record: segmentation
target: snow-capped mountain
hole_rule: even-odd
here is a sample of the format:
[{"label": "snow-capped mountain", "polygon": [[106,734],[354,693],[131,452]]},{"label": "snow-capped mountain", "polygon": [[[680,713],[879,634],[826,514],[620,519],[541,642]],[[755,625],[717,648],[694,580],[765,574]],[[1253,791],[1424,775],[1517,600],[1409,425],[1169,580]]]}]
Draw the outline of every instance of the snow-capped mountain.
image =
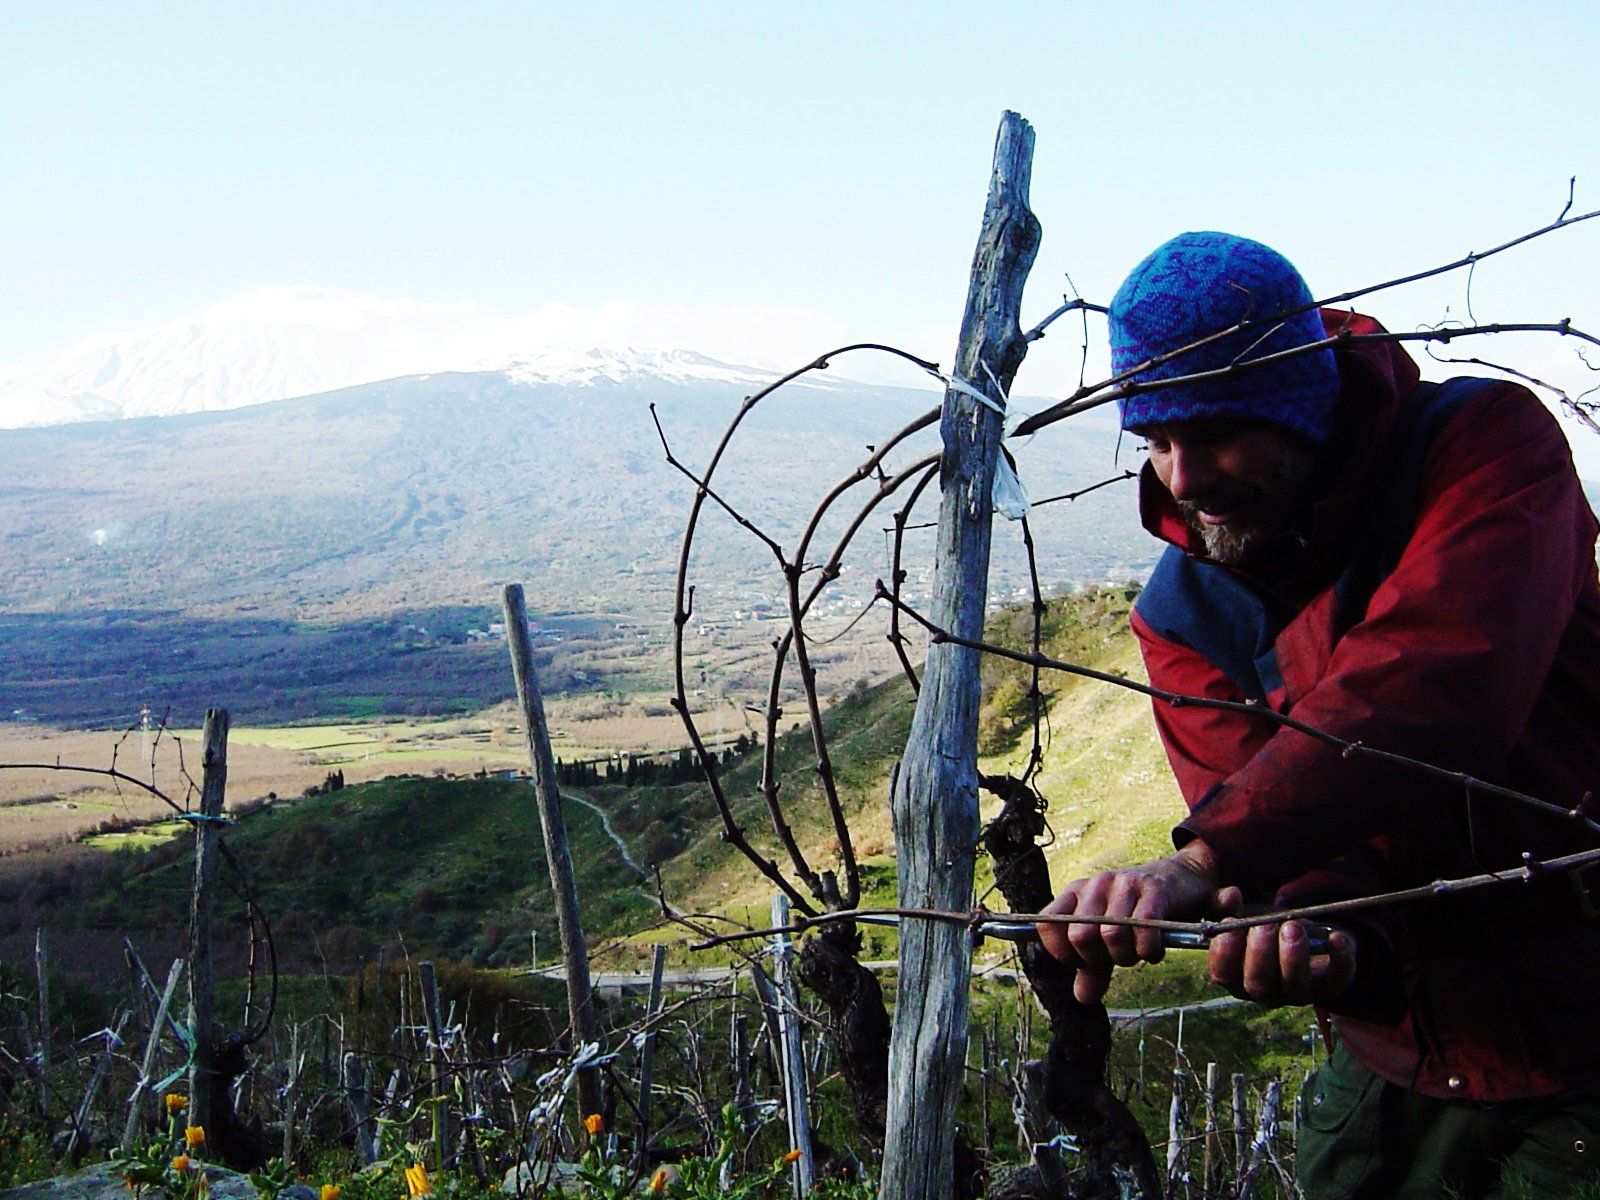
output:
[{"label": "snow-capped mountain", "polygon": [[477,304],[382,298],[326,288],[288,286],[266,288],[225,300],[155,329],[90,338],[50,362],[27,368],[0,368],[0,428],[232,409],[405,376],[451,371],[512,370],[516,382],[578,385],[648,375],[675,381],[755,382],[772,376],[761,368],[732,366],[689,350],[642,347],[619,339],[659,337],[663,331],[635,306],[620,302],[588,313],[553,304],[532,313],[508,318]]}]

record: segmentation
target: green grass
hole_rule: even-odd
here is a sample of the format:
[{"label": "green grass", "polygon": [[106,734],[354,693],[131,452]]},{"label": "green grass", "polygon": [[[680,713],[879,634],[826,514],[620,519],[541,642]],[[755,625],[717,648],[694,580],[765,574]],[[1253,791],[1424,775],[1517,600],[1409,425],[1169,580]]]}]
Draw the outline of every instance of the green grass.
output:
[{"label": "green grass", "polygon": [[[228,844],[248,875],[259,903],[271,915],[280,951],[291,959],[314,957],[348,965],[404,942],[411,952],[447,956],[487,966],[526,964],[533,928],[549,948],[557,945],[548,878],[533,789],[525,782],[497,779],[442,780],[407,777],[349,786],[336,793],[277,803],[243,815],[228,833]],[[186,845],[165,840],[172,821],[95,843],[109,847],[151,846],[149,854],[109,856],[101,869],[68,873],[54,904],[52,925],[120,930],[160,929],[174,913],[186,912],[191,866]],[[566,815],[573,859],[592,943],[650,924],[653,906],[628,885],[633,882],[595,813],[569,804]]]},{"label": "green grass", "polygon": [[111,851],[148,851],[167,844],[181,837],[187,830],[185,822],[177,820],[167,820],[145,825],[132,829],[91,835],[82,839],[82,844],[93,848]]}]

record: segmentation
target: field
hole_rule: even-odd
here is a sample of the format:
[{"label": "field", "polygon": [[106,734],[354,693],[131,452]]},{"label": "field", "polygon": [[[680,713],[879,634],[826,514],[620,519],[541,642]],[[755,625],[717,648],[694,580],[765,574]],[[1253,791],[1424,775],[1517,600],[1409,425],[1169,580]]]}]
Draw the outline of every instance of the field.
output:
[{"label": "field", "polygon": [[[229,739],[229,804],[235,806],[272,795],[293,796],[324,782],[329,772],[340,771],[348,784],[398,775],[464,775],[527,768],[528,758],[519,718],[510,704],[501,704],[471,717],[440,719],[398,718],[380,721],[288,726],[233,726]],[[116,785],[101,776],[56,771],[0,769],[0,855],[72,839],[103,826],[144,823],[170,811],[160,800],[129,784]],[[154,738],[154,766],[143,761],[144,734],[63,730],[32,723],[0,723],[0,767],[14,763],[55,763],[117,769],[158,786],[180,804],[198,778],[199,729],[176,729]],[[675,749],[687,742],[680,719],[659,699],[622,701],[603,696],[553,700],[547,707],[556,757],[569,761]],[[748,728],[748,715],[725,701],[713,704],[703,719],[712,742],[728,743]],[[147,840],[151,833],[112,832],[94,844],[112,849],[130,837]]]}]

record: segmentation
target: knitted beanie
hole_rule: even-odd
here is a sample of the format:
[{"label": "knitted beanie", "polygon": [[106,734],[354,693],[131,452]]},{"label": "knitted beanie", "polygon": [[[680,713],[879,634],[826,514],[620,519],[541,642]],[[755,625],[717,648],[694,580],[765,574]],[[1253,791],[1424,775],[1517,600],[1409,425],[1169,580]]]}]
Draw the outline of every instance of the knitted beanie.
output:
[{"label": "knitted beanie", "polygon": [[[1108,310],[1113,372],[1119,374],[1244,321],[1260,323],[1177,356],[1131,378],[1136,384],[1213,370],[1319,340],[1325,336],[1318,310],[1314,307],[1277,322],[1278,314],[1310,304],[1313,298],[1300,274],[1284,257],[1261,243],[1220,232],[1189,232],[1165,242],[1140,263],[1119,288]],[[1274,422],[1321,446],[1329,438],[1340,384],[1332,350],[1324,348],[1230,375],[1137,392],[1119,401],[1123,428],[1133,430],[1206,418],[1246,418]]]}]

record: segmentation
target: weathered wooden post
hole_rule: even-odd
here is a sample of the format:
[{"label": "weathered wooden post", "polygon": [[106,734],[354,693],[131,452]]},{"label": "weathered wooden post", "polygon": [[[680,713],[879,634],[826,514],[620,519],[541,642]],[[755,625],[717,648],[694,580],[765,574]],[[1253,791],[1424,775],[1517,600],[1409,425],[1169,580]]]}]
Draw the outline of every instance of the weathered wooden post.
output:
[{"label": "weathered wooden post", "polygon": [[451,1145],[445,1090],[444,1030],[435,964],[431,960],[418,963],[418,974],[428,1034],[427,1054],[429,1065],[433,1139],[435,1143],[438,1169],[442,1171],[448,1169]]},{"label": "weathered wooden post", "polygon": [[[792,1181],[796,1197],[808,1196],[814,1187],[815,1171],[808,1102],[808,1087],[801,1040],[797,998],[793,980],[792,944],[788,932],[773,935],[773,988],[776,1004],[776,1020],[784,1082],[785,1110],[791,1149],[802,1152],[792,1167]],[[782,929],[790,923],[788,896],[778,892],[771,900],[771,921],[775,928]]]},{"label": "weathered wooden post", "polygon": [[1208,1198],[1216,1194],[1221,1159],[1217,1109],[1219,1074],[1218,1062],[1212,1061],[1207,1063],[1205,1080],[1204,1115],[1205,1125],[1203,1149],[1202,1182],[1202,1195]]},{"label": "weathered wooden post", "polygon": [[376,1131],[369,1109],[365,1064],[354,1051],[344,1053],[342,1060],[342,1083],[351,1112],[357,1148],[362,1164],[369,1165],[376,1160]]},{"label": "weathered wooden post", "polygon": [[658,943],[653,947],[651,979],[647,997],[645,1030],[639,1052],[639,1075],[637,1108],[638,1122],[638,1134],[634,1162],[635,1170],[642,1170],[648,1163],[652,1101],[654,1047],[657,1034],[656,1022],[662,1005],[663,982],[666,946]]},{"label": "weathered wooden post", "polygon": [[749,1073],[750,1055],[750,1041],[747,1014],[735,1013],[732,1018],[730,1033],[730,1050],[734,1079],[734,1103],[742,1128],[748,1128],[754,1106],[754,1094]]},{"label": "weathered wooden post", "polygon": [[[150,1031],[141,1065],[141,1073],[129,1102],[129,1110],[120,1145],[122,1151],[127,1154],[135,1148],[144,1112],[144,1099],[149,1092],[164,1025],[167,1020],[184,966],[184,959],[178,958],[171,964],[165,986],[151,1021]],[[143,967],[141,962],[138,969],[143,973]],[[130,945],[127,953],[133,954]]]},{"label": "weathered wooden post", "polygon": [[[1007,392],[1027,349],[1018,321],[1022,291],[1039,242],[1040,226],[1027,206],[1034,134],[1020,115],[1006,112],[997,135],[989,192],[952,374],[961,386],[948,388],[943,401],[941,487],[931,618],[938,627],[968,639],[982,636],[990,554],[991,492]],[[961,925],[906,920],[899,934],[900,977],[890,1057],[890,1088],[881,1194],[887,1200],[943,1200],[952,1194],[956,1107],[962,1083],[967,1037],[971,933]],[[976,749],[980,688],[979,653],[970,649],[938,642],[930,646],[908,745],[893,785],[892,798],[900,906],[963,911],[971,906],[974,863],[979,833]]]},{"label": "weathered wooden post", "polygon": [[195,1043],[189,1083],[190,1094],[189,1123],[213,1128],[216,1103],[216,1048],[213,1027],[213,972],[211,928],[227,770],[226,762],[229,715],[226,709],[208,709],[203,732],[203,778],[199,812],[194,814],[196,847],[189,933],[189,1023]]},{"label": "weathered wooden post", "polygon": [[283,1095],[281,1157],[285,1166],[292,1169],[295,1155],[295,1128],[296,1108],[302,1064],[302,1055],[300,1047],[300,1026],[296,1023],[290,1027],[290,1052],[286,1070],[286,1080]]},{"label": "weathered wooden post", "polygon": [[49,1083],[51,1033],[49,1009],[48,953],[45,929],[41,926],[36,929],[35,966],[37,983],[38,1015],[37,1087],[39,1108],[42,1113],[48,1113],[49,1103]]},{"label": "weathered wooden post", "polygon": [[[524,592],[521,584],[509,584],[502,590],[503,609],[518,698],[523,717],[564,962],[566,986],[574,1050],[584,1043],[600,1043],[599,1018],[592,1001],[587,951],[553,755],[528,634]],[[578,1072],[576,1089],[581,1117],[606,1111],[599,1070],[588,1066]]]},{"label": "weathered wooden post", "polygon": [[1237,1175],[1242,1176],[1245,1169],[1249,1145],[1248,1110],[1246,1080],[1242,1073],[1233,1073],[1231,1077],[1231,1108],[1234,1136],[1234,1168]]}]

